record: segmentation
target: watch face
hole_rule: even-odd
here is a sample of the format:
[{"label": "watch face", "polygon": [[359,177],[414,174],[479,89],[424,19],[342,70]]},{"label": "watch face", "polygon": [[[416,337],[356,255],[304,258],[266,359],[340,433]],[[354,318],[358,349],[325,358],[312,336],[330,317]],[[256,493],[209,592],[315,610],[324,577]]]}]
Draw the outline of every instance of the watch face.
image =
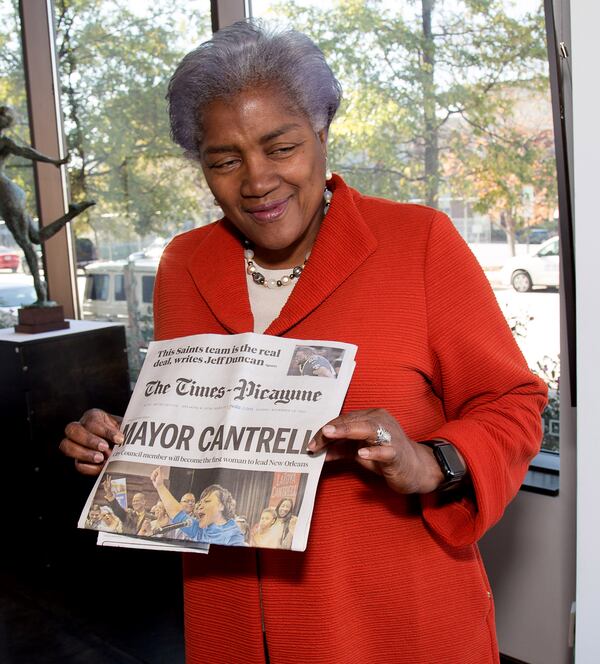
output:
[{"label": "watch face", "polygon": [[461,461],[454,446],[450,444],[446,444],[442,443],[434,447],[434,452],[437,459],[441,466],[447,481],[455,480],[462,478],[465,473],[465,466]]}]

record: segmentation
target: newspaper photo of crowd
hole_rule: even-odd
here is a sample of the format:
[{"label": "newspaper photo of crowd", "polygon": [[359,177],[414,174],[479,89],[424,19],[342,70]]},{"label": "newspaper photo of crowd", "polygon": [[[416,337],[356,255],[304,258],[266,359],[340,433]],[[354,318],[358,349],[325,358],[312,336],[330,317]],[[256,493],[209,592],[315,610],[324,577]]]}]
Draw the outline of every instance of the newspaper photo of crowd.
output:
[{"label": "newspaper photo of crowd", "polygon": [[202,543],[282,549],[291,549],[307,477],[302,473],[256,471],[252,473],[230,469],[190,469],[144,465],[145,475],[120,472],[119,464],[115,463],[99,485],[85,521],[85,529],[134,536]]},{"label": "newspaper photo of crowd", "polygon": [[300,345],[295,348],[287,374],[291,376],[315,376],[327,378],[337,378],[338,373],[343,361],[344,349],[325,346],[308,346]]}]

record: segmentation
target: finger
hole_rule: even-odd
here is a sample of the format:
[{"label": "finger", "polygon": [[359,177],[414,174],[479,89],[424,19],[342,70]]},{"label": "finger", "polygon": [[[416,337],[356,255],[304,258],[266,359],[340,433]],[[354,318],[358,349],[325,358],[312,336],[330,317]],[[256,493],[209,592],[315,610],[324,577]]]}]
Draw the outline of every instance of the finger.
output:
[{"label": "finger", "polygon": [[75,463],[76,470],[81,474],[91,476],[95,476],[99,475],[103,467],[103,464],[87,464],[76,460]]},{"label": "finger", "polygon": [[342,438],[345,436],[339,434],[342,428],[353,422],[365,420],[371,411],[363,410],[359,411],[354,411],[335,418],[321,428],[315,435],[308,446],[309,453],[317,453],[332,443],[333,439],[338,438]]},{"label": "finger", "polygon": [[125,441],[123,435],[119,429],[119,424],[116,418],[103,411],[96,409],[92,409],[84,414],[79,423],[88,431],[115,444],[121,444]]},{"label": "finger", "polygon": [[65,431],[66,438],[82,446],[102,452],[107,452],[110,448],[110,443],[103,437],[91,432],[80,423],[78,422],[71,422],[66,426]]},{"label": "finger", "polygon": [[326,438],[337,440],[342,439],[364,441],[371,445],[378,445],[377,440],[377,427],[372,420],[362,417],[363,418],[351,419],[345,418],[335,423],[329,423],[323,427],[322,432]]},{"label": "finger", "polygon": [[79,461],[92,464],[103,464],[107,457],[103,452],[79,444],[67,438],[64,438],[59,445],[60,451],[65,455]]},{"label": "finger", "polygon": [[398,459],[398,453],[395,447],[388,445],[374,445],[376,446],[362,447],[356,452],[361,461],[362,460],[376,463],[386,465],[395,463]]}]

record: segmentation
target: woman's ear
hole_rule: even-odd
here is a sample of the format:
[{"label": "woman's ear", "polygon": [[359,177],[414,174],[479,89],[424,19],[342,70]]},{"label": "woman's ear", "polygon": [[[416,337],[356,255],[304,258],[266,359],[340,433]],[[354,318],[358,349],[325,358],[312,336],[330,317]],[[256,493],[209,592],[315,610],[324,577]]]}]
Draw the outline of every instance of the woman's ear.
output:
[{"label": "woman's ear", "polygon": [[327,148],[328,130],[327,128],[323,128],[317,132],[317,135],[321,144],[321,145],[325,158],[327,157]]}]

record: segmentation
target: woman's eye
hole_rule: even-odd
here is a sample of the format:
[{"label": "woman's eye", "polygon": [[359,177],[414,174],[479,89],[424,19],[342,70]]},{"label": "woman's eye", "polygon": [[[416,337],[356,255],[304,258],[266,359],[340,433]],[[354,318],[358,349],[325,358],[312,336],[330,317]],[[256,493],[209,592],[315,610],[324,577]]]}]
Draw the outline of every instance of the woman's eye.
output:
[{"label": "woman's eye", "polygon": [[291,145],[289,146],[284,146],[278,147],[272,150],[270,154],[277,155],[283,155],[287,154],[291,152],[295,149],[296,145]]},{"label": "woman's eye", "polygon": [[229,169],[233,167],[238,163],[238,159],[230,159],[232,160],[221,161],[211,165],[210,169],[225,170]]}]

